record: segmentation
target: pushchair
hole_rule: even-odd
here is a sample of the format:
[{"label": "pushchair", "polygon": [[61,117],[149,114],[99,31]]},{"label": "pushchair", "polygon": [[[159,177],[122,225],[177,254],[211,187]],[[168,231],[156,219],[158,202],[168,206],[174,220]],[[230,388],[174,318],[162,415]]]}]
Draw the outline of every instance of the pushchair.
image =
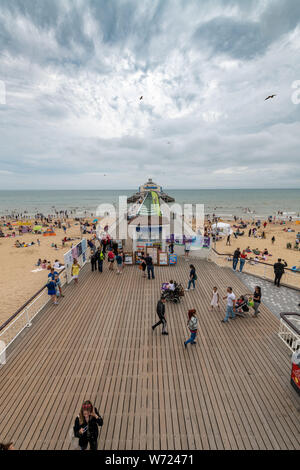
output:
[{"label": "pushchair", "polygon": [[249,300],[247,295],[241,295],[237,301],[236,302],[236,312],[235,312],[237,316],[244,317],[244,318],[248,316],[245,314],[249,312],[249,308],[248,304]]},{"label": "pushchair", "polygon": [[175,281],[174,286],[175,284],[175,290],[170,290],[169,288],[169,284],[167,283],[163,283],[161,289],[161,297],[168,301],[175,303],[175,304],[180,302],[182,296],[183,298],[184,294],[184,290],[181,284],[177,284]]}]

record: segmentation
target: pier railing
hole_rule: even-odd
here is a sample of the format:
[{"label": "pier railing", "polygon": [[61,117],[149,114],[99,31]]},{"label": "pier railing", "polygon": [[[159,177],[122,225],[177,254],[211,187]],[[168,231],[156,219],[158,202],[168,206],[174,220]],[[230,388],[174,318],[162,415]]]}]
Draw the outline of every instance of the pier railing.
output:
[{"label": "pier railing", "polygon": [[[0,365],[5,363],[6,352],[9,347],[21,334],[26,328],[30,328],[34,319],[38,314],[51,300],[48,294],[47,288],[47,284],[46,284],[23,305],[2,325],[0,327]],[[61,283],[61,287],[67,285],[67,270],[64,268],[59,274]],[[88,262],[90,252],[89,248],[86,253],[85,261],[82,264],[81,268]]]},{"label": "pier railing", "polygon": [[[244,264],[243,272],[259,277],[266,280],[274,281],[274,269],[273,264],[261,261],[257,261],[246,259],[245,266]],[[300,289],[300,271],[295,271],[289,268],[285,268],[285,271],[283,275],[281,280],[281,284],[295,289]],[[232,261],[233,255],[228,253],[219,253],[216,249],[212,248],[210,252],[209,259],[214,262],[220,266],[225,267],[232,267]],[[236,269],[239,270],[239,262]]]},{"label": "pier railing", "polygon": [[[30,328],[34,319],[43,308],[47,305],[50,300],[47,289],[47,284],[46,284],[23,305],[2,325],[0,327],[0,364],[5,363],[5,355],[8,348],[26,328]],[[62,288],[66,283],[66,274],[64,268],[59,274]]]}]

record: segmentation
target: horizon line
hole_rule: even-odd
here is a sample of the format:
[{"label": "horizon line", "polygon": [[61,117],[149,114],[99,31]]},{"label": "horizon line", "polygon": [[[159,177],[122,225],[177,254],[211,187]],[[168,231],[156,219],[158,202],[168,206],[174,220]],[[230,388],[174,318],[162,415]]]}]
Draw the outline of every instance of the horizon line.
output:
[{"label": "horizon line", "polygon": [[[32,191],[30,192],[37,191],[35,192],[44,191],[133,191],[138,192],[136,188],[106,188],[102,189],[96,188],[90,188],[86,189],[84,188],[80,189],[60,188],[46,188],[40,189],[36,188],[26,189],[12,188],[14,189],[0,189],[0,192],[13,191],[17,192]],[[172,191],[172,190],[181,191],[190,191],[213,190],[217,191],[226,190],[235,190],[239,191],[242,190],[282,190],[280,191],[287,190],[300,190],[300,187],[273,188],[254,187],[250,188],[219,188],[214,187],[206,188],[169,188],[165,187],[165,190]]]}]

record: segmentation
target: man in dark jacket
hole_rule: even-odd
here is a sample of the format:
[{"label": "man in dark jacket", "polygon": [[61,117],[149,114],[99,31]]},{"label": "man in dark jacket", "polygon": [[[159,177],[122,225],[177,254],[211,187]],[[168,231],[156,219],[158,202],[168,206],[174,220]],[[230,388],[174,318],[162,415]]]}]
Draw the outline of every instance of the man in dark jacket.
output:
[{"label": "man in dark jacket", "polygon": [[97,252],[92,252],[91,257],[91,262],[92,272],[94,272],[97,268]]},{"label": "man in dark jacket", "polygon": [[145,261],[147,266],[148,278],[150,281],[150,272],[152,276],[152,279],[155,279],[154,271],[154,267],[152,257],[149,255],[146,256]]},{"label": "man in dark jacket", "polygon": [[168,335],[167,328],[167,323],[165,319],[165,304],[166,300],[163,298],[162,298],[158,301],[157,308],[157,314],[160,320],[159,321],[159,322],[152,326],[153,332],[155,329],[155,328],[162,324],[163,325],[162,334],[164,335]]},{"label": "man in dark jacket", "polygon": [[280,284],[281,278],[285,271],[284,270],[285,267],[287,267],[287,263],[283,260],[284,264],[283,264],[281,259],[278,259],[278,262],[274,264],[274,269],[275,277],[274,284],[278,286],[276,287],[280,287]]},{"label": "man in dark jacket", "polygon": [[239,258],[240,258],[241,253],[239,248],[237,248],[234,253],[233,258],[233,269],[235,272],[238,262]]}]

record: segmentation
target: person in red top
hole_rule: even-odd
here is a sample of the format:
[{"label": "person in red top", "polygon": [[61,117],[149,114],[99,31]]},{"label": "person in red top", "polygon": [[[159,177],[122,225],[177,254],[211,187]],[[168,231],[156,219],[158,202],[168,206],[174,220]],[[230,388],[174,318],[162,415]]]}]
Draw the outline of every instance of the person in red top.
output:
[{"label": "person in red top", "polygon": [[240,256],[240,267],[239,271],[242,272],[247,258],[247,255],[246,250],[243,250],[242,254]]},{"label": "person in red top", "polygon": [[110,263],[109,270],[114,270],[114,264],[115,256],[112,250],[110,250],[108,254],[108,262]]}]

